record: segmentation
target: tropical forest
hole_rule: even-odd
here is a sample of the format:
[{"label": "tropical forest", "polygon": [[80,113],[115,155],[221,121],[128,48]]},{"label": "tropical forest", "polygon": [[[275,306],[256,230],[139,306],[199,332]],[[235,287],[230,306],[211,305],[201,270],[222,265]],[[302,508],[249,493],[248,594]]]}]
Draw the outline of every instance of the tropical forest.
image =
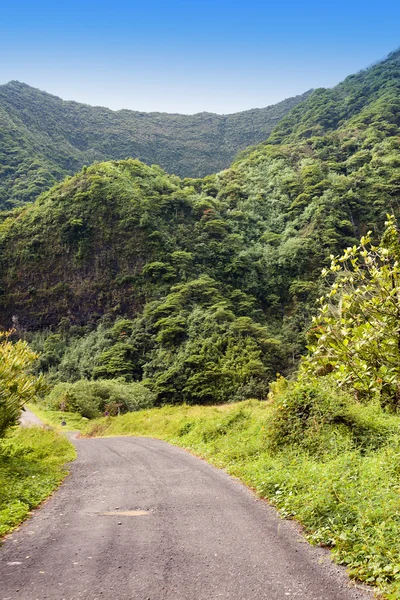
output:
[{"label": "tropical forest", "polygon": [[[329,549],[335,561],[345,567],[353,580],[390,600],[400,596],[400,50],[330,88],[317,88],[269,107],[222,116],[210,113],[187,115],[117,111],[66,101],[14,80],[0,88],[0,535],[12,530],[64,477],[75,450],[60,431],[77,430],[82,439],[109,436],[142,436],[160,439],[189,450],[244,482],[279,511],[281,516],[299,521],[309,542]],[[41,433],[16,426],[26,405],[47,425]]]}]

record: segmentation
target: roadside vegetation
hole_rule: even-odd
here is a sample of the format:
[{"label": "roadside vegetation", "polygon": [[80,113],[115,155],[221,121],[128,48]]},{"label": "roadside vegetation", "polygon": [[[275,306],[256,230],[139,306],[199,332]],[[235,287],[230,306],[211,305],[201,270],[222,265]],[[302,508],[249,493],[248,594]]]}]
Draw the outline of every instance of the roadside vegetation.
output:
[{"label": "roadside vegetation", "polygon": [[65,463],[75,458],[75,450],[68,440],[55,432],[38,427],[16,428],[22,408],[28,400],[33,400],[43,387],[43,379],[29,373],[29,369],[37,357],[24,341],[11,342],[9,333],[0,333],[0,537],[19,524],[28,514],[31,509],[37,505],[51,493],[66,475]]},{"label": "roadside vegetation", "polygon": [[[185,448],[240,479],[278,508],[282,516],[298,520],[304,526],[310,542],[331,547],[335,560],[348,568],[351,576],[394,594],[393,599],[400,595],[400,518],[400,416],[389,415],[377,406],[364,406],[324,385],[290,386],[281,381],[271,402],[249,401],[219,406],[169,406],[131,413],[118,417],[109,417],[90,422],[87,436],[135,435],[155,437]],[[309,418],[304,417],[309,407]]]},{"label": "roadside vegetation", "polygon": [[7,430],[17,424],[19,419],[21,410],[24,404],[35,397],[36,393],[40,390],[42,382],[41,378],[30,374],[29,370],[32,366],[37,356],[30,348],[26,342],[19,340],[15,343],[10,342],[10,332],[0,332],[0,439],[4,436]]},{"label": "roadside vegetation", "polygon": [[22,522],[33,508],[50,495],[61,482],[68,472],[65,464],[75,458],[75,451],[72,445],[66,438],[51,430],[45,430],[37,426],[16,429],[10,432],[4,437],[0,439],[0,536],[4,535]]},{"label": "roadside vegetation", "polygon": [[53,410],[47,408],[44,402],[34,403],[28,404],[28,408],[38,417],[42,420],[44,424],[58,431],[81,431],[85,429],[88,424],[89,419],[83,417],[78,413],[74,412]]}]

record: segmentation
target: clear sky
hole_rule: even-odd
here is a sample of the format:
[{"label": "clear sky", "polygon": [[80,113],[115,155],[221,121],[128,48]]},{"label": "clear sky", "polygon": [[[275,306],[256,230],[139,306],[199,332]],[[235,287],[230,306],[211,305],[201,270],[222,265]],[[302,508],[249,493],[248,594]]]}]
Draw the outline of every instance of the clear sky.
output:
[{"label": "clear sky", "polygon": [[3,0],[0,12],[0,84],[15,79],[67,99],[116,109],[127,108],[143,111],[160,111],[190,113],[205,111],[228,113],[271,104],[313,88],[333,86],[347,76],[375,62],[400,46],[400,0],[275,0],[147,0],[81,1]]}]

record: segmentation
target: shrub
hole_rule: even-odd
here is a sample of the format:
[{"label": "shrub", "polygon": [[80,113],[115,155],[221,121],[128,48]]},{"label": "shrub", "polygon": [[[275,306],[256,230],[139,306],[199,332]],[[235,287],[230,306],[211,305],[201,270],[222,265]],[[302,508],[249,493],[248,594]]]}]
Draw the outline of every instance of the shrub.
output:
[{"label": "shrub", "polygon": [[0,332],[0,437],[2,437],[8,428],[17,423],[23,406],[27,401],[31,400],[39,389],[41,384],[41,379],[28,374],[28,370],[36,358],[36,356],[26,342],[20,341],[13,343],[9,340],[9,334]]},{"label": "shrub", "polygon": [[320,299],[321,304],[309,335],[310,343],[308,356],[302,362],[300,378],[309,379],[330,374],[336,381],[338,386],[348,390],[359,400],[366,402],[372,399],[378,399],[382,405],[400,412],[400,343],[399,330],[400,308],[399,302],[400,292],[400,255],[399,230],[391,215],[379,246],[372,245],[370,234],[362,238],[359,246],[349,247],[341,257],[331,256],[331,267],[323,271],[324,275],[333,280],[329,292]]},{"label": "shrub", "polygon": [[74,383],[60,383],[55,386],[47,398],[48,407],[54,410],[63,410],[80,413],[85,418],[96,418],[106,411],[111,415],[148,408],[154,405],[154,395],[140,383],[129,383],[119,380],[99,380],[93,381],[81,380]]},{"label": "shrub", "polygon": [[362,405],[347,393],[337,388],[336,382],[327,378],[321,380],[288,382],[282,378],[272,385],[270,397],[274,405],[269,427],[268,440],[271,447],[277,449],[284,446],[301,446],[303,450],[316,454],[347,451],[353,448],[369,449],[380,447],[396,429],[392,421],[378,404]]}]

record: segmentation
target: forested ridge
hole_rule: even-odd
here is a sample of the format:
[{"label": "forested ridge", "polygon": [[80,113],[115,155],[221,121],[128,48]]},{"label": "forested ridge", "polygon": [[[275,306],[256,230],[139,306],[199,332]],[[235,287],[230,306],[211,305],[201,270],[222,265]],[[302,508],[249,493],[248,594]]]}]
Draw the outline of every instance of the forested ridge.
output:
[{"label": "forested ridge", "polygon": [[[317,89],[282,118],[266,140],[241,152],[229,168],[202,178],[182,178],[132,158],[91,164],[42,193],[35,202],[11,208],[0,213],[0,329],[8,332],[0,335],[0,438],[7,482],[0,500],[0,522],[9,530],[31,507],[26,501],[19,512],[5,507],[10,497],[11,456],[32,452],[32,436],[7,438],[25,400],[37,399],[41,416],[53,425],[63,421],[89,435],[150,435],[180,445],[226,468],[278,507],[284,516],[299,519],[312,541],[333,548],[334,555],[357,579],[378,586],[390,600],[400,597],[399,517],[400,307],[400,236],[399,217],[400,177],[400,51],[330,89]],[[35,182],[25,199],[50,183],[40,159],[28,179],[44,175],[38,189]],[[35,440],[35,453],[50,457],[56,440]],[[30,152],[15,139],[14,169]],[[53,482],[61,478],[58,466],[53,472]],[[33,502],[44,496],[40,489]],[[27,496],[23,485],[19,497]]]},{"label": "forested ridge", "polygon": [[159,113],[147,113],[129,110],[114,111],[104,108],[66,101],[17,81],[0,86],[0,208],[11,207],[35,199],[39,194],[64,178],[95,162],[114,159],[136,158],[148,164],[159,164],[169,172],[182,176],[198,177],[217,172],[229,166],[235,155],[249,145],[258,143],[266,139],[276,124],[299,102],[306,98],[310,92],[262,109],[256,109],[228,115],[205,113],[190,115]]},{"label": "forested ridge", "polygon": [[37,348],[41,350],[41,368],[64,381],[121,376],[130,381],[142,381],[154,391],[159,401],[209,402],[263,396],[277,371],[287,373],[294,369],[305,348],[305,334],[322,288],[320,272],[333,255],[354,244],[370,228],[379,236],[388,212],[397,212],[400,182],[399,117],[400,53],[393,53],[385,61],[349,78],[332,90],[316,90],[278,124],[268,141],[240,156],[230,169],[201,179],[183,179],[134,160],[114,161],[93,165],[42,194],[34,204],[1,214],[1,325],[6,329],[14,322],[21,331],[53,330],[53,334],[37,334]]}]

